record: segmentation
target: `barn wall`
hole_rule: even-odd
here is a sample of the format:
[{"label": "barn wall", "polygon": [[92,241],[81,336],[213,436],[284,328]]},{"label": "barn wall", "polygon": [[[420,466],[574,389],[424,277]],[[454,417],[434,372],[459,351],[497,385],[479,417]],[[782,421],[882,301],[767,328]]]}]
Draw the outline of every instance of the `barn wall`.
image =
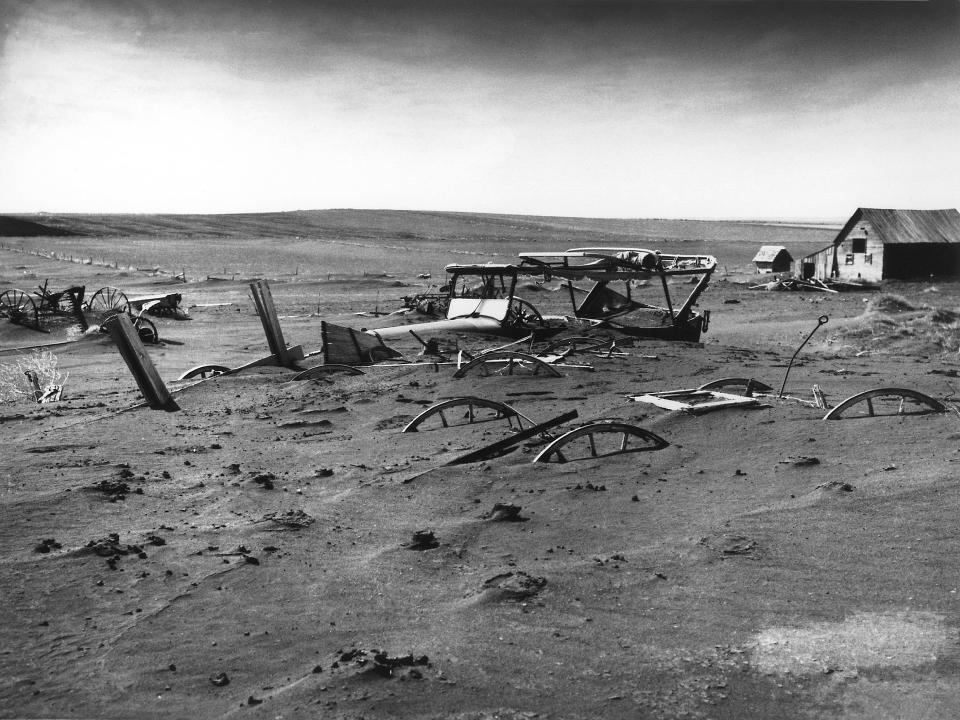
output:
[{"label": "barn wall", "polygon": [[[838,268],[838,279],[849,280],[880,281],[884,276],[884,246],[869,221],[861,220],[840,241],[837,248]],[[857,239],[863,241],[865,252],[854,252]]]},{"label": "barn wall", "polygon": [[909,243],[887,245],[884,269],[884,278],[897,278],[960,277],[960,245],[943,243]]},{"label": "barn wall", "polygon": [[[800,277],[810,277],[822,280],[829,279],[832,266],[833,252],[833,247],[831,246],[813,254],[802,258],[797,262],[796,275]],[[812,275],[806,275],[804,265],[811,263],[815,266]]]}]

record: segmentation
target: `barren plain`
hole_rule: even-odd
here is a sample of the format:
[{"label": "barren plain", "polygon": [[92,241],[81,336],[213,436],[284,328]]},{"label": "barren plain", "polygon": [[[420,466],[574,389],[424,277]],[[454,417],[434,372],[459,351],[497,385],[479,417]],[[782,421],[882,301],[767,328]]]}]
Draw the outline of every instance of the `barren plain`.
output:
[{"label": "barren plain", "polygon": [[[88,235],[2,239],[0,288],[118,287],[130,296],[179,292],[190,319],[155,318],[161,341],[147,350],[180,407],[174,413],[143,408],[137,386],[109,337],[53,323],[48,334],[0,321],[0,365],[15,363],[47,344],[68,378],[61,401],[42,405],[19,400],[0,405],[0,583],[0,716],[40,718],[202,717],[337,718],[907,718],[960,716],[960,532],[960,417],[952,410],[960,375],[960,283],[936,279],[886,284],[880,293],[799,293],[754,291],[750,259],[760,244],[785,244],[795,258],[830,243],[835,230],[772,224],[582,220],[446,214],[342,211],[269,217],[47,217],[35,220]],[[176,380],[188,368],[211,362],[236,367],[270,353],[248,291],[252,278],[268,279],[287,342],[318,350],[321,319],[359,328],[375,320],[355,313],[399,309],[400,299],[439,283],[448,262],[506,261],[523,249],[560,249],[581,245],[620,245],[716,255],[720,268],[699,304],[713,313],[702,343],[622,342],[620,355],[578,353],[559,377],[497,374],[454,378],[452,365],[389,363],[358,375],[294,382],[292,370],[268,367],[197,382]],[[496,459],[447,467],[447,461],[511,434],[502,421],[400,432],[417,414],[440,399],[472,395],[504,402],[538,422],[576,409],[579,423],[613,418],[648,429],[671,443],[663,450],[542,464],[530,462],[542,446],[532,442]],[[916,389],[950,404],[950,412],[822,420],[825,411],[798,400],[767,398],[758,406],[690,415],[629,400],[644,392],[692,388],[723,377],[753,377],[779,389],[791,357],[824,314],[830,318],[796,357],[784,394],[810,402],[817,383],[831,404],[864,390],[890,386]],[[506,342],[500,337],[462,335],[438,340],[474,351]],[[536,305],[550,292],[531,285],[519,293]],[[395,344],[408,360],[418,361],[414,340]]]}]

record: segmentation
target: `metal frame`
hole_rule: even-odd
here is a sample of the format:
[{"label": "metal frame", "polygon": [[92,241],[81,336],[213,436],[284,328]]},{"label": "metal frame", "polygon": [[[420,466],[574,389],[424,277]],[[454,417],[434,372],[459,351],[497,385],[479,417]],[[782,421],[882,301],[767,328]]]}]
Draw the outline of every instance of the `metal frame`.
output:
[{"label": "metal frame", "polygon": [[692,414],[701,414],[722,408],[758,406],[759,402],[758,398],[706,389],[687,389],[652,393],[631,397],[632,401],[648,403],[665,409],[682,411]]},{"label": "metal frame", "polygon": [[700,385],[698,390],[719,390],[730,387],[743,387],[747,397],[751,397],[753,392],[765,393],[772,392],[773,388],[766,384],[753,378],[729,377],[731,378],[723,378]]}]

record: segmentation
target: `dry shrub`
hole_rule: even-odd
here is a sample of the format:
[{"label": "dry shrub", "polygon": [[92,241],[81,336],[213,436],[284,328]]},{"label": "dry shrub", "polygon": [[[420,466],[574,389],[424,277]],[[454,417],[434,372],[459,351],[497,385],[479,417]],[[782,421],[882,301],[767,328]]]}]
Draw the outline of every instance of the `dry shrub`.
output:
[{"label": "dry shrub", "polygon": [[868,312],[889,313],[896,313],[908,311],[914,311],[919,309],[902,296],[891,294],[881,294],[870,299],[866,309]]},{"label": "dry shrub", "polygon": [[0,364],[0,403],[11,403],[23,400],[36,401],[35,388],[26,373],[31,372],[35,374],[42,389],[46,390],[55,386],[62,386],[67,378],[57,368],[58,358],[50,351],[34,351],[31,355],[17,359],[15,363],[5,364]]},{"label": "dry shrub", "polygon": [[960,312],[952,310],[940,308],[934,308],[927,317],[933,323],[940,325],[957,325],[960,320]]},{"label": "dry shrub", "polygon": [[884,295],[871,300],[862,316],[830,338],[830,344],[842,343],[857,352],[867,351],[879,354],[931,354],[960,351],[960,309],[939,308],[928,306],[915,306],[898,295]]}]

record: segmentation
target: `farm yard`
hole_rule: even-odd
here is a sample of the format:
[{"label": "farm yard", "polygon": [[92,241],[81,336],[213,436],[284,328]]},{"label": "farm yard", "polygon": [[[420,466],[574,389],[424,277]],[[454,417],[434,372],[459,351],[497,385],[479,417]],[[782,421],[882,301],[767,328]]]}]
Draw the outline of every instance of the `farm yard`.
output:
[{"label": "farm yard", "polygon": [[[158,338],[144,347],[180,409],[170,412],[141,407],[142,396],[110,335],[51,321],[43,332],[0,319],[0,366],[12,367],[50,351],[64,380],[60,400],[42,405],[7,392],[0,408],[0,569],[3,585],[0,717],[205,717],[588,718],[951,717],[960,714],[960,578],[955,520],[960,504],[960,281],[888,281],[879,292],[763,292],[751,261],[760,245],[781,245],[800,258],[829,244],[838,227],[744,222],[592,220],[436,213],[332,211],[254,216],[45,216],[30,219],[75,235],[2,238],[0,288],[116,288],[131,298],[178,294],[187,318],[152,317]],[[321,348],[321,320],[356,329],[420,320],[415,313],[385,317],[406,297],[439,289],[447,263],[511,262],[518,252],[617,245],[716,256],[719,267],[698,305],[712,314],[699,344],[616,337],[616,350],[574,349],[558,366],[560,376],[495,371],[455,377],[454,356],[505,344],[504,337],[463,334],[438,337],[447,359],[426,358],[414,337],[390,343],[404,358],[302,381],[289,368],[265,366],[230,375],[178,380],[189,368],[212,364],[235,368],[270,354],[251,296],[251,280],[267,279],[286,341],[311,353]],[[576,410],[576,419],[548,430],[554,436],[598,420],[636,426],[667,442],[663,447],[595,455],[588,443],[568,444],[562,462],[533,462],[549,441],[536,433],[498,457],[458,463],[463,456],[509,437],[516,428],[497,415],[452,410],[425,418],[415,432],[403,432],[427,407],[464,396],[506,404],[536,424]],[[754,402],[701,413],[672,410],[632,399],[731,378],[753,379],[773,388]],[[831,407],[860,392],[905,387],[945,404],[941,413],[901,395],[854,405],[834,421],[816,403],[815,384]],[[551,305],[552,285],[529,283],[517,293],[537,307]]]}]

